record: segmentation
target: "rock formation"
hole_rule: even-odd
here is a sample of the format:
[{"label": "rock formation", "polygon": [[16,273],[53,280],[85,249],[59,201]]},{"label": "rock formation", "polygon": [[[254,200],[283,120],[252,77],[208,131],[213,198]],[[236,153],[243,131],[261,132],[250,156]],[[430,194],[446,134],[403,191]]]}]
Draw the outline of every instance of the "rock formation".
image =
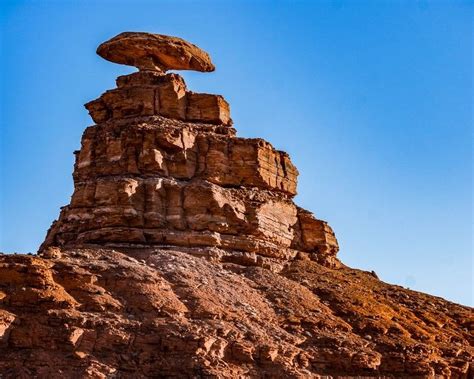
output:
[{"label": "rock formation", "polygon": [[74,194],[51,227],[37,257],[22,255],[0,255],[0,378],[121,378],[170,377],[261,378],[349,377],[430,377],[434,375],[463,378],[473,374],[473,310],[444,300],[383,283],[372,274],[348,268],[337,260],[338,244],[330,225],[294,204],[298,172],[287,155],[264,140],[237,137],[230,116],[229,106],[222,96],[189,92],[182,77],[167,70],[215,70],[207,53],[180,38],[144,33],[123,33],[100,45],[97,54],[113,62],[137,66],[140,71],[117,78],[117,87],[85,105],[96,124],[85,129],[74,167]]},{"label": "rock formation", "polygon": [[162,71],[173,70],[193,70],[205,72],[214,71],[215,68],[208,54],[196,46],[180,38],[156,34],[137,32],[124,32],[98,46],[97,54],[106,59],[116,63],[131,65],[135,66],[141,70]]},{"label": "rock formation", "polygon": [[178,62],[183,49],[184,62],[198,62],[194,57],[206,57],[206,65],[212,66],[210,59],[202,50],[177,38],[140,33],[123,33],[100,45],[98,52],[112,61],[137,65],[141,71],[117,78],[117,87],[85,105],[96,124],[86,129],[83,136],[81,150],[77,152],[73,177],[75,188],[70,204],[62,209],[59,219],[52,227],[41,250],[50,246],[65,247],[92,244],[120,247],[181,246],[189,248],[215,247],[221,249],[220,260],[280,270],[287,261],[302,253],[325,265],[336,266],[337,241],[332,230],[326,222],[314,218],[311,213],[296,206],[292,200],[296,192],[298,172],[286,153],[274,149],[271,144],[261,139],[238,138],[232,124],[229,106],[222,96],[189,92],[182,77],[176,74],[167,74],[135,62],[155,60],[164,69],[195,66],[174,64],[169,56]]}]

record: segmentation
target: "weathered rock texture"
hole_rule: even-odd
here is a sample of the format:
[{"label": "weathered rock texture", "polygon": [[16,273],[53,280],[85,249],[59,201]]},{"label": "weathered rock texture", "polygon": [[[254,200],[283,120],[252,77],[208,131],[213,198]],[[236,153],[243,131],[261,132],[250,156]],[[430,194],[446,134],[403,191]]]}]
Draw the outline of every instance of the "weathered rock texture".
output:
[{"label": "weathered rock texture", "polygon": [[338,243],[330,226],[294,204],[298,172],[286,153],[276,150],[266,140],[237,138],[230,116],[229,105],[221,96],[188,92],[180,75],[162,73],[171,68],[207,70],[205,62],[195,63],[200,50],[179,39],[161,36],[153,42],[149,34],[120,35],[100,46],[99,53],[112,61],[135,65],[142,71],[117,78],[117,87],[85,105],[96,124],[85,130],[74,168],[74,194],[50,229],[38,256],[0,255],[0,378],[143,378],[147,377],[260,378],[377,377],[429,378],[435,375],[465,379],[473,375],[473,310],[444,300],[383,283],[372,274],[347,268],[337,260]]},{"label": "weathered rock texture", "polygon": [[147,71],[119,77],[116,89],[107,92],[85,106],[98,124],[87,128],[83,135],[81,150],[77,152],[74,173],[75,190],[70,204],[62,209],[59,219],[51,228],[42,249],[52,246],[73,246],[88,244],[143,247],[168,245],[188,247],[218,247],[227,253],[223,259],[280,270],[286,262],[302,252],[307,252],[313,260],[329,266],[337,266],[337,241],[331,228],[324,222],[313,217],[311,213],[297,207],[292,200],[296,190],[298,172],[286,153],[274,149],[271,144],[261,139],[237,138],[230,119],[229,105],[221,96],[188,92],[180,75]]},{"label": "weathered rock texture", "polygon": [[97,54],[110,61],[121,64],[132,65],[142,70],[164,71],[171,70],[193,70],[205,72],[214,71],[215,68],[208,54],[196,46],[180,38],[141,32],[124,32],[101,44],[97,50]]},{"label": "weathered rock texture", "polygon": [[369,273],[344,267],[330,269],[310,260],[306,254],[290,261],[280,273],[256,266],[221,262],[227,252],[217,248],[194,249],[177,247],[110,250],[96,247],[89,249],[47,249],[41,257],[0,255],[0,377],[5,378],[189,378],[315,378],[325,375],[333,377],[375,377],[430,378],[434,377],[471,378],[473,373],[473,310],[441,299],[383,283]]}]

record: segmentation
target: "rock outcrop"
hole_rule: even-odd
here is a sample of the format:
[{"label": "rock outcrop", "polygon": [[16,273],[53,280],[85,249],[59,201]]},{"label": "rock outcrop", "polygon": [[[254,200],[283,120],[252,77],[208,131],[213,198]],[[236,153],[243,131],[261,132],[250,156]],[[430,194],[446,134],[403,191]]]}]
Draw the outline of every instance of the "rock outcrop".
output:
[{"label": "rock outcrop", "polygon": [[272,378],[367,377],[434,378],[471,378],[473,373],[473,310],[440,299],[381,282],[368,273],[343,266],[332,270],[304,257],[296,259],[278,274],[262,267],[218,262],[223,251],[217,248],[201,248],[202,258],[183,247],[157,247],[138,250],[93,248],[87,249],[46,249],[40,257],[21,255],[0,255],[0,375],[2,379],[19,378]]},{"label": "rock outcrop", "polygon": [[141,71],[117,78],[117,87],[85,105],[96,124],[85,129],[74,167],[74,194],[51,227],[38,255],[0,255],[0,378],[302,378],[339,377],[468,378],[474,376],[474,316],[471,308],[381,282],[374,274],[348,268],[337,259],[338,244],[331,227],[294,203],[298,172],[287,155],[263,140],[236,137],[228,104],[222,96],[189,92],[181,76],[164,72],[170,69],[214,70],[209,57],[202,50],[178,38],[144,33],[123,33],[100,46],[97,53],[114,62],[135,65]]},{"label": "rock outcrop", "polygon": [[[52,227],[41,249],[52,246],[69,247],[87,244],[128,247],[150,247],[167,245],[189,247],[219,247],[224,253],[221,259],[280,270],[286,262],[303,253],[322,264],[337,267],[338,244],[333,232],[327,223],[313,217],[311,213],[296,206],[292,200],[296,192],[298,171],[286,153],[275,149],[271,144],[261,139],[239,138],[232,126],[229,105],[222,96],[189,92],[181,76],[148,69],[117,78],[117,88],[106,92],[97,99],[85,104],[96,124],[86,129],[83,136],[81,150],[77,152],[73,177],[75,188],[70,204],[62,209],[59,219]],[[162,47],[176,44],[175,38],[145,34],[124,33],[99,46],[99,53],[117,51],[123,55],[147,59],[163,51],[177,53],[181,51]],[[131,57],[123,62],[136,63]]]}]

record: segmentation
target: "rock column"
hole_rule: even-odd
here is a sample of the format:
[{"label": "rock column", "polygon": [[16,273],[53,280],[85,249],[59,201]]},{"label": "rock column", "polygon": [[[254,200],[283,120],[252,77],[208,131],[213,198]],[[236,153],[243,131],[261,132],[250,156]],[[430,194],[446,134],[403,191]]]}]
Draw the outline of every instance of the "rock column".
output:
[{"label": "rock column", "polygon": [[[195,46],[188,51],[185,44],[176,48],[175,38],[144,33],[126,33],[125,37],[118,36],[100,46],[98,52],[107,59],[120,63],[131,62],[141,71],[117,78],[117,88],[108,91],[85,105],[96,124],[85,129],[74,167],[74,191],[70,204],[62,208],[59,218],[50,229],[41,250],[51,246],[69,246],[102,245],[131,248],[146,248],[156,246],[178,247],[192,253],[212,256],[219,260],[278,269],[298,254],[306,254],[309,258],[329,266],[337,265],[338,243],[330,226],[294,204],[293,199],[296,193],[298,171],[286,153],[278,150],[262,139],[238,138],[232,124],[229,105],[222,96],[189,92],[182,77],[165,71],[169,69],[196,69],[207,72],[213,66],[208,55]],[[193,54],[200,55],[203,64],[189,63],[188,67],[182,62],[194,62]],[[154,36],[160,36],[161,46],[153,45]],[[153,69],[143,61],[156,63]]]}]

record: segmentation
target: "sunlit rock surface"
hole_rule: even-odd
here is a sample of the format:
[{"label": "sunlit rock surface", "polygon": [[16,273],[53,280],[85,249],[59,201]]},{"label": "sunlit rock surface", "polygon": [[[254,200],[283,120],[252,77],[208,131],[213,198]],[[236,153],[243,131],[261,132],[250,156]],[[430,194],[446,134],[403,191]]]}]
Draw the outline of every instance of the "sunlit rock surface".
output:
[{"label": "sunlit rock surface", "polygon": [[99,55],[115,62],[136,65],[141,71],[117,78],[117,87],[85,105],[96,124],[85,129],[74,167],[74,194],[51,227],[38,255],[0,255],[0,378],[334,378],[338,377],[473,378],[473,341],[474,321],[472,309],[380,281],[375,274],[348,268],[337,259],[338,243],[331,227],[294,203],[298,172],[288,156],[263,140],[237,137],[232,124],[229,105],[222,96],[189,92],[180,75],[163,73],[170,69],[213,70],[209,57],[197,47],[177,38],[138,33],[125,33],[99,46]]}]

